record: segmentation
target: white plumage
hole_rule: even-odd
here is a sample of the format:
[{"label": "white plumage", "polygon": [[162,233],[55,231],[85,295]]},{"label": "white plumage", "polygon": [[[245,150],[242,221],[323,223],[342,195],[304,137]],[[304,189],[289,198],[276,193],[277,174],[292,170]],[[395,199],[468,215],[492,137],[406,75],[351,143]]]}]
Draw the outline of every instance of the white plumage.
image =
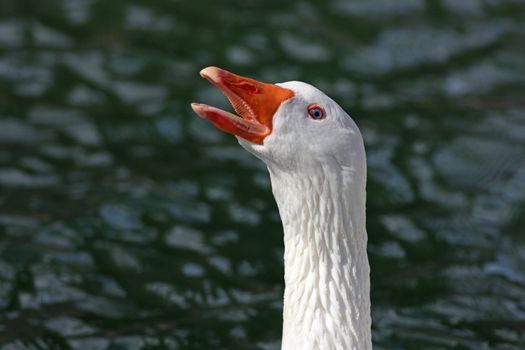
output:
[{"label": "white plumage", "polygon": [[[366,159],[362,137],[356,125],[340,106],[315,87],[301,82],[288,82],[276,85],[293,93],[293,97],[282,98],[271,118],[272,124],[261,122],[272,131],[263,138],[263,143],[253,142],[249,135],[239,136],[236,130],[225,130],[237,135],[240,145],[265,162],[270,174],[273,194],[277,203],[284,228],[285,259],[285,284],[282,350],[372,350],[371,335],[369,266],[366,252],[367,238],[365,223],[366,181]],[[220,88],[228,96],[232,94],[255,105],[254,96],[240,90],[225,75],[218,78],[218,73],[204,70],[202,74]],[[309,116],[308,108],[313,105],[320,106],[324,111],[325,117],[316,121]],[[199,115],[216,123],[203,112],[204,105],[194,105],[194,109]],[[265,118],[256,117],[255,123]],[[248,80],[251,85],[259,82]],[[241,116],[244,111],[236,110]]]}]

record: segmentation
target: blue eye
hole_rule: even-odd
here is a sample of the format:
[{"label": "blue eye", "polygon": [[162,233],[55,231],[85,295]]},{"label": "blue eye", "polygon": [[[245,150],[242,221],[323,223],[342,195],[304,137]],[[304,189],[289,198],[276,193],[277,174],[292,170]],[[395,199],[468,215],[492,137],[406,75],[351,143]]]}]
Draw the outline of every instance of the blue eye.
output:
[{"label": "blue eye", "polygon": [[325,116],[325,112],[323,108],[316,104],[315,104],[308,106],[308,113],[311,118],[315,120],[319,120],[324,118]]}]

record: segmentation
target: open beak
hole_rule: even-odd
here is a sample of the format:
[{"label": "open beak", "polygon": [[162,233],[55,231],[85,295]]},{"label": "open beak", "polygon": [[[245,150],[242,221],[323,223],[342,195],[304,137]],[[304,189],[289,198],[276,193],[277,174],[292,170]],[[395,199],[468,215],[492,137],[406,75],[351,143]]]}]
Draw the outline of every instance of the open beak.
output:
[{"label": "open beak", "polygon": [[196,114],[212,123],[219,129],[258,144],[263,144],[264,138],[272,132],[273,116],[281,104],[294,95],[293,91],[273,84],[264,83],[248,78],[236,75],[225,70],[215,67],[207,67],[200,72],[201,76],[217,86],[230,102],[237,115],[208,105],[197,103],[192,103],[192,108]]}]

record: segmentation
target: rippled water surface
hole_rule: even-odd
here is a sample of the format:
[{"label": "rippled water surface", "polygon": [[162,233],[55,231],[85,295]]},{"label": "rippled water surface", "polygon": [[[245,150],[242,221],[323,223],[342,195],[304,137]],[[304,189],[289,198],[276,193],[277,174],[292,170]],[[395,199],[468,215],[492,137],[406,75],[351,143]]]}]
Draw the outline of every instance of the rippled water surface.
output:
[{"label": "rippled water surface", "polygon": [[278,349],[280,343],[283,283],[282,230],[264,166],[237,146],[236,141],[191,114],[189,102],[198,100],[226,107],[225,99],[197,75],[202,67],[213,64],[266,81],[305,80],[318,86],[339,102],[361,126],[366,142],[369,166],[368,205],[369,254],[372,271],[373,336],[376,349],[525,349],[525,2],[516,0],[232,1],[1,0],[0,9],[0,349]]}]

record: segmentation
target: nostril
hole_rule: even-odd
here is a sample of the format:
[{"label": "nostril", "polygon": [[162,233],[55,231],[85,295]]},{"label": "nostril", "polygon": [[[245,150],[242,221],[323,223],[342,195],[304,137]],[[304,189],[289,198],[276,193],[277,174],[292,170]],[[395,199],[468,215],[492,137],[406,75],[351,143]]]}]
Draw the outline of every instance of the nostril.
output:
[{"label": "nostril", "polygon": [[246,92],[254,94],[259,92],[259,88],[257,86],[244,82],[246,83],[242,83],[238,86]]}]

